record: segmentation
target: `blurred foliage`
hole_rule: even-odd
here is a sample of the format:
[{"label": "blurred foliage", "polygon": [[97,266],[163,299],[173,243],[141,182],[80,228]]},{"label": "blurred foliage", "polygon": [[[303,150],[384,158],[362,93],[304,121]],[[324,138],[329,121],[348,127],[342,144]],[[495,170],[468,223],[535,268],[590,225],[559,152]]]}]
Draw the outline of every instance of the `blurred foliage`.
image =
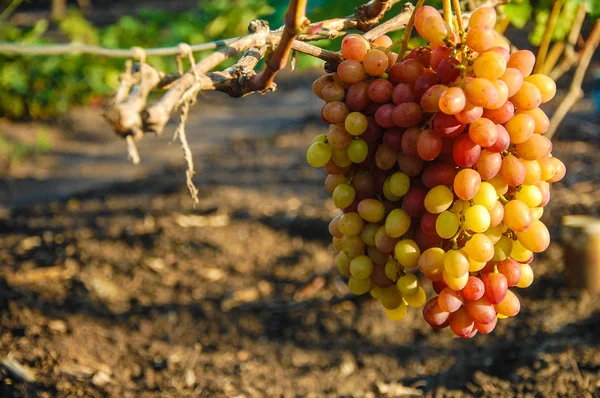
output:
[{"label": "blurred foliage", "polygon": [[2,167],[2,172],[6,172],[17,166],[26,159],[35,159],[50,152],[52,149],[51,137],[47,131],[43,129],[38,129],[35,137],[35,141],[31,143],[26,143],[9,139],[0,130],[0,164]]},{"label": "blurred foliage", "polygon": [[[215,1],[201,0],[196,8],[184,13],[175,13],[144,9],[134,16],[125,14],[114,24],[100,28],[96,27],[76,10],[70,10],[67,16],[53,25],[42,19],[33,26],[26,28],[0,22],[0,41],[4,41],[30,45],[57,42],[72,42],[89,44],[112,48],[129,48],[137,45],[146,48],[173,46],[183,42],[193,44],[246,34],[248,22],[257,18],[266,19],[273,28],[281,26],[289,0],[223,0]],[[98,103],[100,99],[114,92],[124,65],[124,60],[82,55],[50,56],[0,56],[0,115],[12,118],[49,118],[66,113],[75,104]],[[551,0],[515,0],[504,6],[504,13],[517,28],[522,28],[534,17],[534,26],[529,37],[533,44],[538,44],[541,39],[550,10]],[[314,21],[343,16],[352,14],[356,6],[363,4],[362,0],[308,0],[308,17]],[[566,0],[553,36],[553,40],[561,40],[567,35],[580,3],[585,2],[591,15],[596,16],[600,13],[600,0]],[[148,61],[159,69],[172,72],[176,70],[175,57],[149,57]],[[296,58],[296,68],[321,65],[322,61],[299,53]],[[317,46],[333,50],[339,49],[341,39],[318,41]],[[442,0],[433,0],[426,3],[440,9]],[[394,40],[401,38],[402,32],[396,32],[391,35]],[[386,15],[386,19],[394,16],[392,11]],[[401,10],[402,3],[394,9]],[[206,54],[196,54],[197,59]]]}]

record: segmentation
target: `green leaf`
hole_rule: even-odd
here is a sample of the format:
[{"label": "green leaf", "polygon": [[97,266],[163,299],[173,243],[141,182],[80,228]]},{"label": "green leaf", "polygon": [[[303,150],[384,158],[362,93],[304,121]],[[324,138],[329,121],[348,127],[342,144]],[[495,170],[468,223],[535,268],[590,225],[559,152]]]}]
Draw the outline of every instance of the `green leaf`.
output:
[{"label": "green leaf", "polygon": [[600,1],[598,0],[585,0],[586,5],[586,9],[593,19],[596,19],[600,17]]},{"label": "green leaf", "polygon": [[546,27],[549,17],[549,10],[543,10],[536,13],[536,24],[533,30],[529,36],[530,42],[535,46],[539,46],[542,40]]},{"label": "green leaf", "polygon": [[514,2],[504,5],[504,12],[514,26],[520,29],[524,27],[531,18],[532,14],[532,7],[528,0],[524,0],[519,2]]}]

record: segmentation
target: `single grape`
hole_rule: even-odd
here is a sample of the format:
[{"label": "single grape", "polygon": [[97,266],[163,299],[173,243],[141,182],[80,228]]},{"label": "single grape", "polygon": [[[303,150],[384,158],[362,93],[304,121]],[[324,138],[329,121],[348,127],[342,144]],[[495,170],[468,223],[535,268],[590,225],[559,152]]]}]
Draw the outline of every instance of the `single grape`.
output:
[{"label": "single grape", "polygon": [[[533,134],[528,140],[521,144],[516,145],[516,149],[517,155],[523,159],[528,160],[538,160],[548,156],[552,150],[552,143],[547,137],[537,134]],[[554,181],[548,181],[551,182],[556,182]]]},{"label": "single grape", "polygon": [[314,94],[320,98],[324,98],[322,96],[322,92],[324,88],[331,84],[335,82],[333,75],[326,75],[318,78],[313,82],[312,87]]},{"label": "single grape", "polygon": [[432,130],[425,130],[418,136],[417,143],[417,151],[420,158],[427,161],[430,161],[438,157],[442,150],[442,144],[443,146],[442,138],[438,135]]},{"label": "single grape", "polygon": [[425,187],[432,188],[438,185],[453,185],[457,172],[453,165],[450,163],[435,162],[428,165],[422,172],[421,179]]},{"label": "single grape", "polygon": [[518,158],[511,154],[505,156],[502,162],[502,165],[500,169],[499,174],[504,181],[510,186],[515,187],[521,185],[524,181],[526,173],[526,168],[522,161]]},{"label": "single grape", "polygon": [[396,243],[394,250],[394,255],[396,259],[403,267],[408,268],[414,268],[418,266],[418,262],[421,252],[419,247],[414,240],[407,239],[403,239]]},{"label": "single grape", "polygon": [[424,111],[430,113],[434,113],[440,111],[439,103],[441,96],[444,92],[448,90],[448,86],[441,84],[436,84],[428,89],[423,95],[420,100],[420,104]]},{"label": "single grape", "polygon": [[438,297],[438,304],[441,310],[447,312],[452,313],[458,310],[463,304],[462,297],[461,293],[446,287],[440,293]]},{"label": "single grape", "polygon": [[[552,183],[562,180],[566,174],[566,167],[563,162],[558,159],[552,156],[551,160],[554,165],[555,174],[549,179],[548,178],[547,182]],[[544,145],[548,145],[547,141],[544,140]],[[550,141],[550,145],[551,147],[551,143]],[[545,138],[547,137],[542,137]]]},{"label": "single grape", "polygon": [[403,319],[406,315],[407,311],[407,305],[402,302],[397,308],[391,309],[391,310],[386,308],[385,311],[386,315],[390,320],[395,321],[399,321]]},{"label": "single grape", "polygon": [[466,125],[458,120],[454,115],[450,115],[440,112],[435,115],[433,123],[434,130],[436,134],[443,138],[454,138],[460,135],[465,129]]},{"label": "single grape", "polygon": [[392,83],[385,79],[377,79],[372,81],[369,85],[368,90],[368,95],[370,100],[376,103],[383,104],[391,101],[394,88]]},{"label": "single grape", "polygon": [[496,311],[494,307],[487,297],[485,296],[475,301],[467,301],[465,304],[465,308],[470,317],[477,322],[483,324],[488,324],[492,322],[496,319]]},{"label": "single grape", "polygon": [[450,322],[450,327],[454,334],[460,337],[465,338],[471,334],[474,327],[474,321],[469,315],[464,306],[449,316]]},{"label": "single grape", "polygon": [[531,51],[527,50],[520,50],[511,54],[510,58],[507,65],[508,68],[514,68],[520,71],[523,76],[529,76],[531,73],[535,64],[535,55]]},{"label": "single grape", "polygon": [[340,232],[344,235],[351,236],[360,234],[363,228],[364,224],[363,220],[358,213],[354,212],[350,212],[342,215],[339,220],[338,225]]},{"label": "single grape", "polygon": [[350,258],[354,258],[362,254],[364,251],[365,245],[360,236],[344,236],[341,238],[342,242],[342,247],[343,251],[347,253]]},{"label": "single grape", "polygon": [[341,275],[346,276],[350,276],[350,262],[351,260],[349,256],[344,251],[340,251],[336,256],[335,260],[337,268]]},{"label": "single grape", "polygon": [[490,120],[496,124],[504,124],[512,118],[515,113],[515,109],[513,104],[509,101],[505,101],[502,105],[497,108],[493,109],[485,109],[482,116]]},{"label": "single grape", "polygon": [[418,293],[419,287],[419,280],[414,274],[410,273],[406,273],[405,275],[399,278],[396,284],[397,288],[399,289],[403,296],[410,296]]},{"label": "single grape", "polygon": [[437,297],[433,297],[427,302],[423,308],[423,318],[432,328],[436,329],[443,328],[447,323],[450,314],[442,310],[439,305]]},{"label": "single grape", "polygon": [[414,85],[417,79],[424,73],[425,69],[423,65],[417,61],[413,59],[409,59],[399,63],[397,63],[391,66],[389,70],[389,79],[393,84],[402,83],[408,83]]},{"label": "single grape", "polygon": [[465,90],[467,101],[474,105],[486,108],[494,104],[498,101],[498,91],[494,84],[487,79],[479,78],[475,78],[468,83]]},{"label": "single grape", "polygon": [[466,40],[466,45],[475,51],[480,52],[484,52],[492,47],[494,43],[494,38],[493,29],[489,27],[481,25],[475,25],[477,26],[470,27],[467,33]]},{"label": "single grape", "polygon": [[484,111],[482,107],[471,104],[467,99],[464,109],[455,115],[458,121],[464,124],[468,124],[473,122],[479,119],[483,115]]},{"label": "single grape", "polygon": [[475,165],[476,170],[480,175],[481,179],[488,180],[492,178],[497,175],[501,167],[502,163],[502,157],[500,153],[491,152],[487,150],[483,150],[480,156]]},{"label": "single grape", "polygon": [[401,209],[393,209],[389,214],[386,219],[385,224],[385,230],[388,235],[394,238],[398,238],[402,236],[407,232],[410,227],[411,223],[411,219],[405,211]]},{"label": "single grape", "polygon": [[483,281],[479,278],[474,276],[469,276],[468,280],[466,285],[461,291],[462,296],[467,300],[474,301],[478,300],[483,297],[485,289]]},{"label": "single grape", "polygon": [[389,36],[385,35],[381,35],[373,40],[372,44],[375,46],[386,48],[392,45],[393,41]]},{"label": "single grape", "polygon": [[354,140],[348,145],[347,149],[347,153],[350,160],[355,163],[360,163],[364,161],[367,157],[368,153],[368,146],[366,142],[361,139],[357,139],[359,140]]},{"label": "single grape", "polygon": [[406,128],[418,125],[422,120],[421,106],[419,104],[412,102],[408,102],[396,106],[392,112],[392,120],[396,126]]},{"label": "single grape", "polygon": [[484,206],[478,205],[474,205],[465,211],[464,215],[465,219],[464,224],[464,228],[471,231],[480,233],[484,232],[489,228],[491,221],[490,215],[488,210]]},{"label": "single grape", "polygon": [[397,196],[400,197],[404,196],[408,191],[410,187],[410,178],[405,174],[401,172],[395,172],[390,178],[390,188],[392,193]]},{"label": "single grape", "polygon": [[461,167],[470,167],[474,165],[477,161],[481,153],[481,147],[473,142],[468,135],[463,135],[458,137],[454,143],[453,148],[453,158],[457,165]]},{"label": "single grape", "polygon": [[471,239],[466,243],[463,250],[468,254],[469,258],[479,262],[486,262],[491,260],[494,254],[494,245],[489,237],[483,234],[478,233],[473,235]]},{"label": "single grape", "polygon": [[417,176],[421,171],[423,166],[424,161],[420,157],[416,156],[409,156],[399,153],[398,156],[397,161],[400,171],[411,177]]},{"label": "single grape", "polygon": [[444,84],[449,84],[457,79],[460,75],[460,70],[457,66],[461,63],[456,59],[452,58],[443,59],[439,64],[437,71],[439,81]]},{"label": "single grape", "polygon": [[364,55],[363,64],[364,68],[367,73],[372,76],[379,76],[387,71],[389,60],[387,55],[385,52],[378,49],[372,49]]},{"label": "single grape", "polygon": [[494,28],[496,21],[496,13],[493,7],[482,7],[475,10],[472,14],[469,19],[469,27],[477,26],[478,25],[484,26],[490,28]]},{"label": "single grape", "polygon": [[361,232],[360,231],[360,236],[364,243],[369,246],[375,246],[375,236],[377,231],[380,227],[380,225],[376,223],[367,223],[363,228]]},{"label": "single grape", "polygon": [[542,95],[539,89],[532,82],[524,81],[521,87],[517,93],[510,97],[510,100],[518,110],[530,110],[538,107],[542,102]]},{"label": "single grape", "polygon": [[368,90],[369,84],[364,81],[359,82],[351,85],[347,90],[345,98],[345,102],[349,111],[355,112],[364,110],[369,105],[370,101],[368,94]]},{"label": "single grape", "polygon": [[464,92],[461,88],[457,87],[451,87],[441,94],[438,105],[440,110],[446,114],[455,115],[459,113],[465,109],[466,103],[466,97]]},{"label": "single grape", "polygon": [[453,184],[455,194],[462,200],[471,200],[475,195],[479,189],[481,182],[481,178],[478,172],[472,169],[463,169],[458,172],[455,178]]},{"label": "single grape", "polygon": [[418,27],[419,35],[433,44],[439,45],[444,44],[444,40],[449,36],[450,30],[448,26],[441,16],[438,14],[426,18],[419,30]]},{"label": "single grape", "polygon": [[500,314],[510,317],[515,316],[519,313],[521,308],[520,303],[518,298],[512,291],[508,290],[506,296],[502,302],[494,306],[496,311]]},{"label": "single grape", "polygon": [[516,114],[527,114],[533,117],[535,125],[534,133],[539,134],[543,134],[548,130],[550,123],[548,116],[544,112],[544,111],[539,108],[535,108],[530,110],[518,110]]},{"label": "single grape", "polygon": [[542,103],[545,103],[549,101],[555,96],[556,92],[556,85],[554,81],[549,77],[545,75],[541,74],[532,74],[534,75],[527,76],[524,80],[533,84],[537,87],[541,94],[542,98]]},{"label": "single grape", "polygon": [[331,158],[332,152],[332,148],[328,144],[321,142],[316,142],[310,146],[307,152],[307,160],[309,164],[313,167],[318,168],[325,166]]},{"label": "single grape", "polygon": [[336,187],[332,195],[332,199],[335,206],[339,208],[345,208],[351,205],[355,198],[355,191],[350,185],[346,184],[341,184]]},{"label": "single grape", "polygon": [[496,201],[496,202],[493,207],[489,210],[490,214],[490,225],[491,227],[495,227],[499,225],[503,220],[504,216],[504,207],[500,201]]},{"label": "single grape", "polygon": [[421,256],[418,260],[418,265],[419,269],[428,279],[433,280],[440,280],[442,276],[442,272],[444,268],[444,260],[445,254],[444,250],[438,247],[434,247],[428,249],[423,252]]},{"label": "single grape", "polygon": [[407,212],[410,217],[421,217],[424,212],[425,212],[424,201],[427,191],[420,187],[415,187],[410,188],[403,198],[403,209]]},{"label": "single grape", "polygon": [[369,42],[361,35],[355,34],[346,36],[342,41],[341,48],[342,55],[346,59],[358,61],[363,61],[367,53],[370,48]]},{"label": "single grape", "polygon": [[367,293],[371,289],[371,285],[372,281],[368,278],[364,279],[357,279],[353,277],[350,277],[348,284],[351,293],[357,295],[361,295]]},{"label": "single grape", "polygon": [[545,251],[549,245],[550,241],[550,236],[549,232],[547,228],[541,221],[537,220],[533,220],[531,224],[530,228],[523,232],[517,232],[517,236],[519,240],[523,247],[535,253],[539,253]]},{"label": "single grape", "polygon": [[412,86],[406,83],[401,83],[397,85],[393,88],[392,96],[393,102],[397,105],[404,103],[411,102],[415,102],[416,97]]},{"label": "single grape", "polygon": [[496,124],[497,132],[497,138],[495,143],[491,146],[486,149],[492,152],[502,152],[508,149],[510,145],[510,136],[504,127],[500,124]]},{"label": "single grape", "polygon": [[373,223],[381,221],[384,218],[385,212],[384,206],[382,202],[376,199],[364,199],[359,202],[358,207],[358,212],[365,221]]},{"label": "single grape", "polygon": [[533,270],[529,264],[520,264],[521,270],[521,277],[519,281],[516,286],[520,288],[526,288],[530,286],[533,282],[534,278]]},{"label": "single grape", "polygon": [[361,62],[353,60],[347,59],[339,64],[337,70],[337,74],[344,83],[354,84],[364,80],[365,76],[365,71],[363,66]]},{"label": "single grape", "polygon": [[[469,267],[469,262],[468,255],[462,250],[449,250],[444,257],[444,270],[450,277],[455,278],[459,278],[468,273]],[[460,290],[459,288],[454,290]]]},{"label": "single grape", "polygon": [[321,93],[322,98],[327,102],[336,101],[343,101],[345,97],[345,89],[341,85],[336,83],[332,83],[324,88]]},{"label": "single grape", "polygon": [[500,78],[506,70],[507,62],[501,54],[494,52],[484,52],[475,59],[473,63],[473,69],[476,77],[491,80]]},{"label": "single grape", "polygon": [[490,147],[496,142],[498,133],[495,123],[490,120],[486,118],[482,117],[476,121],[471,124],[469,128],[469,136],[473,142],[483,147]]},{"label": "single grape", "polygon": [[435,225],[436,231],[441,238],[448,239],[452,238],[458,231],[460,224],[460,219],[458,215],[452,212],[448,211],[444,211],[437,217]]}]

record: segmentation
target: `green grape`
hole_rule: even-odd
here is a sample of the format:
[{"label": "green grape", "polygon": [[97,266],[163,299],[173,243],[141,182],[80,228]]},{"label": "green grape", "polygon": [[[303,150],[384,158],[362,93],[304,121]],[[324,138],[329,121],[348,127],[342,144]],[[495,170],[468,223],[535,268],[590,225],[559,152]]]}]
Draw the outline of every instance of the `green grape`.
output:
[{"label": "green grape", "polygon": [[348,236],[358,235],[362,231],[364,224],[363,220],[358,213],[354,212],[350,212],[342,215],[339,220],[338,227],[341,233]]},{"label": "green grape", "polygon": [[473,203],[476,205],[480,205],[484,207],[488,210],[491,210],[496,205],[498,197],[497,193],[493,185],[489,183],[484,181],[480,185],[479,189],[473,198]]},{"label": "green grape", "polygon": [[394,250],[394,255],[397,261],[404,267],[408,269],[414,268],[418,266],[418,263],[421,252],[419,247],[415,241],[408,239],[404,239],[396,243]]},{"label": "green grape", "polygon": [[436,220],[436,231],[439,236],[444,239],[449,239],[453,237],[458,231],[460,224],[460,220],[459,216],[455,213],[449,211],[445,211],[440,214]]},{"label": "green grape", "polygon": [[368,256],[364,255],[359,255],[351,260],[349,268],[351,274],[353,278],[360,279],[364,279],[370,276],[373,270],[373,262]]},{"label": "green grape", "polygon": [[391,177],[387,177],[385,181],[384,180],[383,193],[386,199],[393,202],[397,201],[401,198],[400,197],[395,195],[391,190]]},{"label": "green grape", "polygon": [[390,181],[389,186],[391,193],[398,197],[403,197],[408,191],[410,187],[410,178],[404,173],[400,172],[396,172],[390,177]]},{"label": "green grape", "polygon": [[464,224],[464,228],[471,231],[480,233],[485,231],[489,228],[491,221],[490,214],[488,210],[483,206],[479,205],[475,205],[468,208],[464,214],[465,219]]},{"label": "green grape", "polygon": [[332,148],[327,144],[323,142],[316,142],[310,146],[307,152],[307,160],[309,164],[313,167],[317,168],[324,167],[328,163],[331,158],[332,152]]},{"label": "green grape", "polygon": [[332,195],[332,199],[335,206],[342,209],[350,206],[353,202],[356,196],[355,191],[353,187],[347,184],[339,184],[335,189]]},{"label": "green grape", "polygon": [[402,209],[393,209],[389,214],[386,219],[385,224],[385,230],[388,235],[394,238],[398,238],[402,236],[407,232],[410,227],[411,223],[411,219],[409,215]]},{"label": "green grape", "polygon": [[444,271],[450,276],[457,279],[469,271],[469,258],[467,254],[462,250],[449,250],[444,257]]},{"label": "green grape", "polygon": [[357,279],[351,276],[348,283],[349,289],[351,293],[357,295],[361,295],[367,293],[371,288],[372,282],[370,278],[362,279]]},{"label": "green grape", "polygon": [[351,142],[346,149],[347,150],[347,154],[350,160],[354,163],[361,163],[367,158],[368,152],[368,147],[367,142],[361,139],[358,139]]},{"label": "green grape", "polygon": [[412,273],[408,273],[403,276],[399,278],[396,284],[397,288],[399,289],[403,296],[411,296],[417,293],[420,286],[418,278]]},{"label": "green grape", "polygon": [[509,238],[503,235],[494,246],[494,252],[493,261],[502,261],[509,257],[512,249],[513,241]]},{"label": "green grape", "polygon": [[447,186],[443,185],[438,185],[431,189],[426,195],[424,201],[424,205],[427,211],[434,214],[438,214],[448,209],[452,204],[454,198],[454,194],[452,192]]}]

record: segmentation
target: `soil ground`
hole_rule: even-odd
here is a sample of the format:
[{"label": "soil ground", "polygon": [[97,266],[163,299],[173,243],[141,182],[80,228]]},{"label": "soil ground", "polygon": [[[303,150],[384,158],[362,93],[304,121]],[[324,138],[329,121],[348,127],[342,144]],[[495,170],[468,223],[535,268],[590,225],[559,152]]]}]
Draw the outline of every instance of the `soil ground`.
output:
[{"label": "soil ground", "polygon": [[[517,317],[500,321],[493,334],[466,341],[453,338],[448,330],[432,331],[414,308],[402,322],[388,321],[378,304],[368,297],[352,297],[334,266],[327,225],[335,210],[323,187],[323,174],[305,164],[305,150],[312,137],[325,129],[317,120],[319,104],[311,97],[308,80],[283,82],[279,93],[233,101],[216,95],[204,98],[194,111],[188,129],[196,164],[200,202],[195,208],[186,189],[180,148],[166,145],[170,137],[146,137],[141,146],[142,166],[127,165],[123,147],[93,109],[75,112],[69,125],[47,127],[54,138],[54,151],[33,164],[14,169],[2,179],[0,227],[0,397],[192,397],[449,396],[600,397],[600,296],[567,288],[564,277],[565,266],[559,226],[563,214],[599,214],[600,166],[598,128],[589,98],[583,100],[565,122],[555,141],[555,155],[564,160],[569,170],[567,178],[553,187],[553,198],[542,219],[551,227],[554,241],[548,251],[534,260],[536,279],[532,287],[518,291],[523,309]],[[22,136],[40,126],[2,123],[4,133]]]}]

